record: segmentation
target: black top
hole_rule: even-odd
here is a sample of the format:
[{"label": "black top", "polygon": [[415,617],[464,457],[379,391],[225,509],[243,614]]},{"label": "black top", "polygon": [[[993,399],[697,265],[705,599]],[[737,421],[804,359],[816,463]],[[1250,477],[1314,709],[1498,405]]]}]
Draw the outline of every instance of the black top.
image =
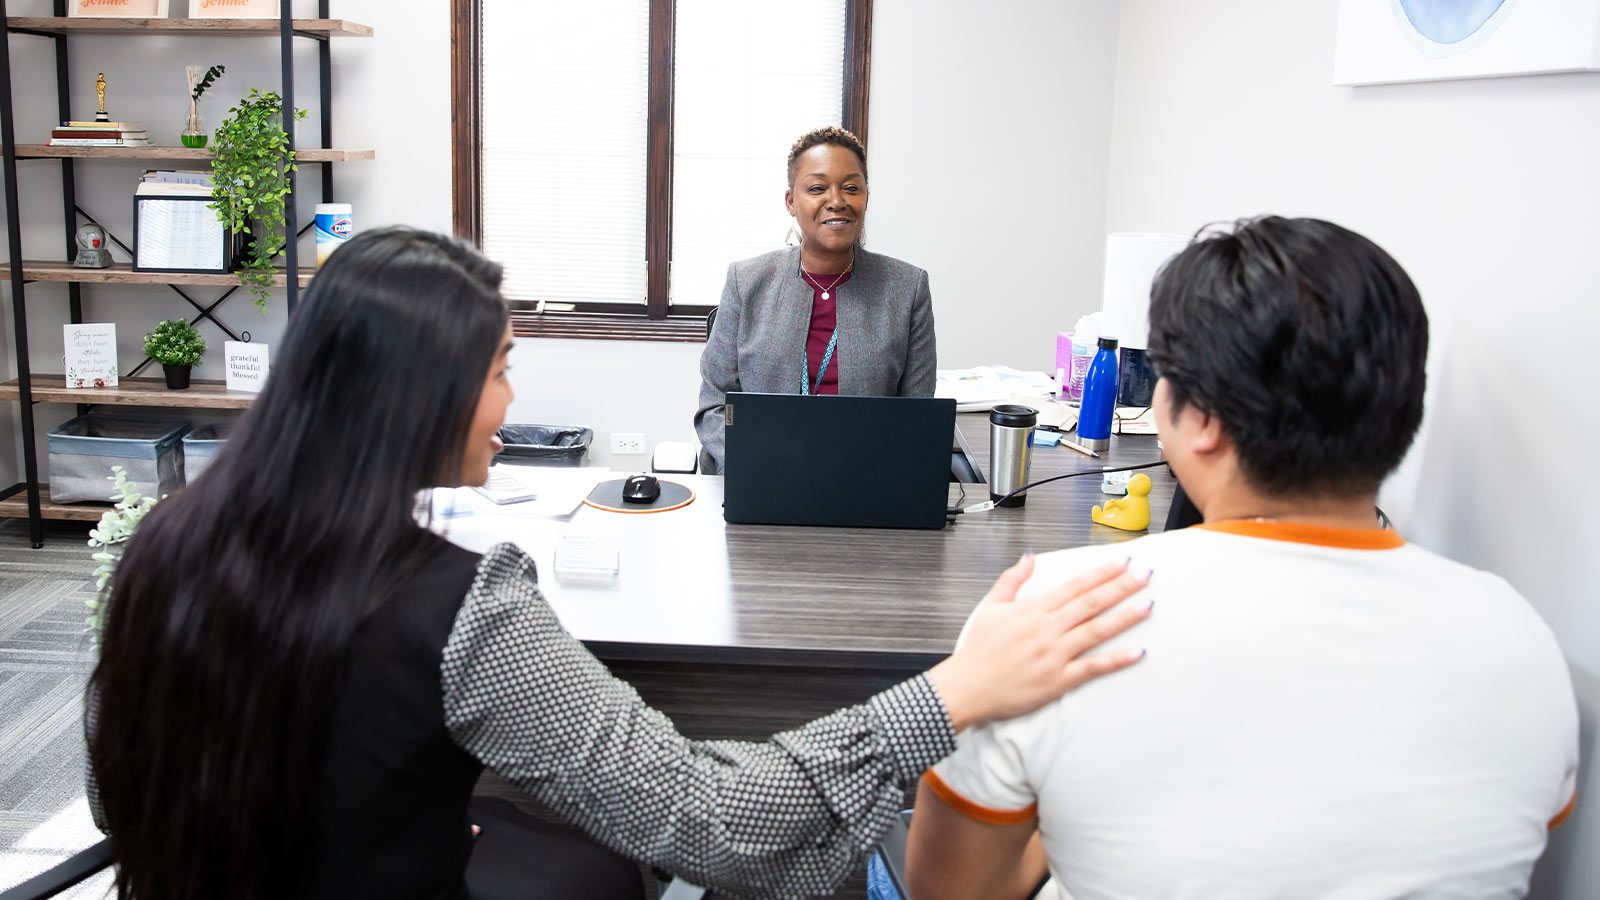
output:
[{"label": "black top", "polygon": [[312,897],[466,898],[464,871],[472,848],[466,805],[483,766],[453,740],[446,726],[440,671],[443,651],[481,558],[436,537],[429,560],[357,633],[352,646],[348,674],[336,708],[323,783],[319,866]]}]

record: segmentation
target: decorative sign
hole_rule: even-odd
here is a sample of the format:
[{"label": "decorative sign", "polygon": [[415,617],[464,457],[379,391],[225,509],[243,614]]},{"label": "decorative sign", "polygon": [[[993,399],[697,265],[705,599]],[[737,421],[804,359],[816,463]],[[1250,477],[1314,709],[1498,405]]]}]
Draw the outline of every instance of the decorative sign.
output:
[{"label": "decorative sign", "polygon": [[260,393],[264,387],[269,370],[269,345],[234,341],[225,341],[224,346],[227,390]]},{"label": "decorative sign", "polygon": [[189,6],[191,18],[265,18],[278,19],[281,14],[278,0],[190,0]]},{"label": "decorative sign", "polygon": [[118,383],[116,328],[114,323],[64,325],[64,338],[65,386],[70,389],[86,389],[116,387]]},{"label": "decorative sign", "polygon": [[169,0],[71,0],[69,8],[69,16],[76,17],[151,18],[168,18]]}]

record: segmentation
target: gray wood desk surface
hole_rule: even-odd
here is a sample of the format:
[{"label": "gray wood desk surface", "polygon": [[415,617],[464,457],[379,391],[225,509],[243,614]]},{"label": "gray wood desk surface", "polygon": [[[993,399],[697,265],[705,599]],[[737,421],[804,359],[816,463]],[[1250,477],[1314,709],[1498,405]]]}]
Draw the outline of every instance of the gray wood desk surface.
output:
[{"label": "gray wood desk surface", "polygon": [[[969,612],[997,575],[1023,553],[1126,540],[1139,536],[1090,523],[1089,507],[1105,500],[1096,474],[1035,488],[1024,507],[962,516],[942,531],[726,525],[721,516],[721,477],[664,476],[690,486],[698,496],[690,506],[671,512],[645,515],[609,513],[585,507],[566,520],[499,516],[451,521],[448,537],[479,552],[498,541],[515,541],[537,560],[544,593],[568,629],[606,660],[919,670],[948,654]],[[566,535],[592,535],[614,542],[620,548],[621,570],[617,578],[599,583],[570,582],[555,576],[553,548]],[[1117,437],[1103,460],[1094,460],[1064,448],[1037,448],[1031,478],[1157,460],[1158,452],[1153,436]],[[961,414],[957,427],[981,471],[988,467],[987,414]],[[1175,483],[1164,468],[1146,470],[1156,484],[1151,496],[1154,523],[1163,522]],[[987,485],[967,485],[965,506],[988,499]],[[956,503],[961,489],[951,485],[951,503]]]}]

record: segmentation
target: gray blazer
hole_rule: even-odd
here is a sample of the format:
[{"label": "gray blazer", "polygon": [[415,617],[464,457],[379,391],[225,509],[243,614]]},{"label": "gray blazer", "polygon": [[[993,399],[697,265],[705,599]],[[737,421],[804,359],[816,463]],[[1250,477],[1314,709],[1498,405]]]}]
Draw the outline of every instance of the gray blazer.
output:
[{"label": "gray blazer", "polygon": [[[723,405],[728,392],[799,393],[803,354],[810,325],[814,290],[800,277],[800,251],[797,246],[730,264],[715,322],[701,359],[702,384],[695,424],[702,447],[702,468],[709,474],[720,473],[725,455]],[[838,288],[838,342],[835,354],[841,395],[874,396],[933,396],[938,366],[928,274],[915,266],[857,247],[851,279]]]}]

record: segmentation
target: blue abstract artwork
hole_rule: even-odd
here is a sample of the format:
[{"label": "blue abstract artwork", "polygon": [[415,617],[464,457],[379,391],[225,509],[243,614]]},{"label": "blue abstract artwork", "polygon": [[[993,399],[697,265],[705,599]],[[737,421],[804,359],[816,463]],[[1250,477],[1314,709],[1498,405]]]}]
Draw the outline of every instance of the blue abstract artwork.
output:
[{"label": "blue abstract artwork", "polygon": [[1340,0],[1334,82],[1340,86],[1600,70],[1600,0]]},{"label": "blue abstract artwork", "polygon": [[1472,36],[1484,28],[1505,4],[1507,0],[1396,0],[1402,13],[1418,33],[1432,41],[1442,44],[1456,44]]}]

